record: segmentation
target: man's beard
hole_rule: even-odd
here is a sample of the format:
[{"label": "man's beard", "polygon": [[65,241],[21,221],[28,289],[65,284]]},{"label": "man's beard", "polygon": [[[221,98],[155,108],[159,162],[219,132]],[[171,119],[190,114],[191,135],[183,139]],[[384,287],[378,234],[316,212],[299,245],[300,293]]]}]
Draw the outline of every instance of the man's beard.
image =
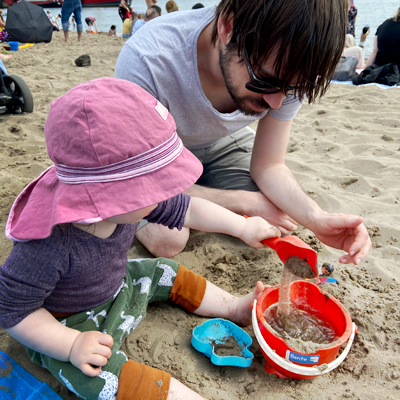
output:
[{"label": "man's beard", "polygon": [[223,50],[220,50],[219,55],[219,62],[221,71],[225,81],[226,87],[231,97],[238,109],[246,115],[253,116],[261,116],[262,112],[257,112],[252,108],[246,105],[247,102],[253,103],[254,105],[266,110],[270,108],[269,104],[262,99],[255,98],[251,96],[240,96],[238,88],[234,86],[232,78],[228,68],[234,53],[233,51],[230,55],[228,52],[224,53]]}]

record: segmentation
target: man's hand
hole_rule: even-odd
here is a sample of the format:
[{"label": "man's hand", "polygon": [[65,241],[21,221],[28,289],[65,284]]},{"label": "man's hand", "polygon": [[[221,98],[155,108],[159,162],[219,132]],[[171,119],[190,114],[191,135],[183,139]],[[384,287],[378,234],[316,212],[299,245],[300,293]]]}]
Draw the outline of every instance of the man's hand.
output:
[{"label": "man's hand", "polygon": [[111,349],[113,342],[112,336],[95,331],[89,331],[80,333],[73,344],[70,355],[70,362],[85,374],[92,377],[97,376],[101,371],[101,367],[105,365],[112,354]]},{"label": "man's hand", "polygon": [[346,251],[349,254],[340,257],[339,262],[345,264],[354,263],[356,266],[364,260],[372,246],[371,240],[361,217],[343,214],[332,214],[326,213],[319,217],[308,228],[313,231],[318,239],[325,244],[334,248]]}]

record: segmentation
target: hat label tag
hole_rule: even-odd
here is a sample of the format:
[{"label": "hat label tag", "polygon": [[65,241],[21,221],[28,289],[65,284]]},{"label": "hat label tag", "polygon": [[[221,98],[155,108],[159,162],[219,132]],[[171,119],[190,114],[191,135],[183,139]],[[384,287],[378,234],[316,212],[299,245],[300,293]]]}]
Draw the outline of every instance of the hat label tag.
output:
[{"label": "hat label tag", "polygon": [[164,121],[166,120],[168,116],[168,112],[167,108],[162,105],[158,100],[155,108]]}]

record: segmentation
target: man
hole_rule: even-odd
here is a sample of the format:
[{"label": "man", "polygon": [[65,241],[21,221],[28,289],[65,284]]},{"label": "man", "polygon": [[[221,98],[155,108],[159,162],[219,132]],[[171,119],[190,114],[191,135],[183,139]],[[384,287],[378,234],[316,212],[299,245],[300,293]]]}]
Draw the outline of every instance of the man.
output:
[{"label": "man", "polygon": [[[285,163],[285,155],[293,119],[305,98],[312,102],[325,93],[343,48],[347,17],[347,0],[222,0],[216,9],[212,7],[169,14],[144,27],[136,37],[125,44],[117,61],[115,76],[135,82],[159,99],[169,110],[176,121],[177,131],[184,143],[203,163],[204,172],[198,183],[186,192],[191,195],[208,199],[242,215],[260,215],[280,229],[282,234],[288,234],[297,228],[296,222],[311,230],[323,243],[347,252],[339,262],[359,264],[366,256],[371,246],[371,242],[361,218],[353,215],[331,214],[324,211],[305,193]],[[189,236],[189,230],[172,231],[149,224],[136,233],[138,238],[154,255],[172,256],[183,250]],[[255,138],[248,125],[259,119]]]},{"label": "man", "polygon": [[143,20],[137,18],[132,22],[132,26],[130,32],[130,36],[131,36],[138,31],[141,27],[145,25],[145,23],[161,15],[161,9],[157,6],[156,5],[149,7],[146,11],[145,15],[145,19]]}]

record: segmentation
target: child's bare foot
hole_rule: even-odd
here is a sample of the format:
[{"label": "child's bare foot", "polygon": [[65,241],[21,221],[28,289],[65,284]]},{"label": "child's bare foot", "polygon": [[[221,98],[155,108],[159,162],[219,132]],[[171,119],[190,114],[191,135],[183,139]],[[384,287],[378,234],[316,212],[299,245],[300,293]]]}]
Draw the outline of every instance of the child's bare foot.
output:
[{"label": "child's bare foot", "polygon": [[258,281],[253,291],[245,296],[239,299],[238,300],[236,315],[236,319],[235,323],[241,326],[247,326],[251,324],[252,320],[251,314],[252,310],[251,309],[251,305],[254,301],[254,300],[258,298],[265,288],[264,284],[260,281]]}]

